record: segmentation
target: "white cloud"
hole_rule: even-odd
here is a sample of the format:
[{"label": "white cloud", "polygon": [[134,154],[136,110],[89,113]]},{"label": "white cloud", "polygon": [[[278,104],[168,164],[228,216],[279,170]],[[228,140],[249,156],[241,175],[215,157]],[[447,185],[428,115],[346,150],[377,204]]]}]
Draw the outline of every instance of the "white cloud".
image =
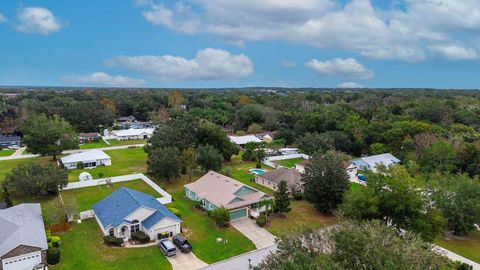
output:
[{"label": "white cloud", "polygon": [[0,23],[2,23],[6,21],[7,19],[4,15],[0,13]]},{"label": "white cloud", "polygon": [[364,86],[358,83],[354,82],[344,82],[339,84],[338,83],[337,88],[363,88]]},{"label": "white cloud", "polygon": [[127,69],[141,72],[157,80],[167,81],[184,80],[205,80],[242,78],[251,75],[254,71],[252,61],[246,56],[242,54],[234,55],[227,51],[219,49],[208,48],[203,50],[199,50],[194,59],[187,59],[182,57],[169,55],[157,56],[153,55],[131,56],[119,56],[106,61],[106,65],[123,67]]},{"label": "white cloud", "polygon": [[78,75],[73,75],[64,77],[63,80],[64,82],[73,84],[78,85],[108,86],[113,87],[115,86],[122,87],[122,86],[127,87],[140,86],[145,84],[144,80],[123,76],[112,76],[106,73],[102,72],[96,72],[89,75],[80,76]]},{"label": "white cloud", "polygon": [[38,34],[47,35],[58,31],[63,27],[59,19],[55,17],[51,11],[45,8],[41,7],[27,7],[21,9],[17,15],[18,23],[16,26],[16,29],[21,32],[34,34]]},{"label": "white cloud", "polygon": [[312,59],[304,65],[315,71],[320,75],[342,77],[342,78],[359,79],[365,80],[366,79],[372,79],[374,76],[374,72],[366,68],[362,65],[352,58],[343,59],[339,58],[334,59],[325,61],[320,61],[316,59]]},{"label": "white cloud", "polygon": [[214,34],[228,41],[239,43],[245,41],[278,40],[304,44],[324,49],[342,49],[355,52],[367,57],[377,59],[398,59],[406,61],[422,61],[431,56],[443,56],[439,54],[430,54],[429,46],[459,43],[472,47],[480,46],[475,40],[475,32],[480,26],[480,0],[404,0],[401,5],[392,5],[386,9],[375,6],[368,0],[350,0],[345,4],[332,0],[260,0],[183,0],[173,5],[151,4],[143,13],[145,19],[155,25],[169,28],[179,32],[190,34]]},{"label": "white cloud", "polygon": [[281,66],[287,68],[293,68],[297,66],[297,63],[293,61],[287,60],[282,60],[281,62]]},{"label": "white cloud", "polygon": [[447,59],[454,60],[474,60],[479,58],[479,56],[477,50],[473,48],[466,48],[461,46],[455,45],[437,45],[435,46],[430,46],[429,48],[432,52],[441,56]]}]

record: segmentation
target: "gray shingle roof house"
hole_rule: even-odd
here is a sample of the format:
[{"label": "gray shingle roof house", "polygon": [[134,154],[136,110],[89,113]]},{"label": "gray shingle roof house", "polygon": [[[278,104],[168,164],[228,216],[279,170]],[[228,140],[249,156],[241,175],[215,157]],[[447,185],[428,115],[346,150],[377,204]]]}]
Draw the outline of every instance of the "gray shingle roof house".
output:
[{"label": "gray shingle roof house", "polygon": [[11,146],[14,147],[19,148],[21,143],[21,137],[19,136],[10,136],[0,135],[0,149],[7,148]]},{"label": "gray shingle roof house", "polygon": [[184,186],[185,190],[185,195],[192,200],[201,202],[202,206],[207,210],[212,210],[222,206],[229,210],[231,219],[236,219],[251,216],[256,217],[265,210],[264,207],[260,207],[259,202],[263,200],[271,200],[272,198],[268,195],[258,190],[219,173],[212,171],[210,171],[196,181]]},{"label": "gray shingle roof house", "polygon": [[289,187],[290,191],[299,192],[303,192],[303,184],[301,180],[301,173],[294,169],[282,168],[278,168],[271,171],[261,174],[255,176],[255,182],[259,184],[267,187],[273,190],[277,190],[278,184],[282,181],[287,182],[287,186]]},{"label": "gray shingle roof house", "polygon": [[0,270],[35,269],[46,269],[46,251],[48,248],[47,242],[40,204],[36,203],[29,203],[27,204],[20,204],[0,211]]},{"label": "gray shingle roof house", "polygon": [[179,234],[182,220],[175,215],[156,199],[152,196],[129,188],[121,187],[94,205],[93,209],[96,219],[104,234],[124,238],[130,238],[132,232],[142,231],[148,235],[151,240],[166,238]]}]

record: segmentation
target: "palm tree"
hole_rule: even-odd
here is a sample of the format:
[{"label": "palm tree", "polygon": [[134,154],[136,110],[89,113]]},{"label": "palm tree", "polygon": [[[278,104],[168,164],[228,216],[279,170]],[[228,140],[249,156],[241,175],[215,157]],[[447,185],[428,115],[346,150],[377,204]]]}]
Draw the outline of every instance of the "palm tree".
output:
[{"label": "palm tree", "polygon": [[274,202],[275,201],[271,200],[266,199],[268,200],[263,200],[259,202],[260,208],[264,206],[265,206],[265,219],[267,222],[269,211],[274,209]]}]

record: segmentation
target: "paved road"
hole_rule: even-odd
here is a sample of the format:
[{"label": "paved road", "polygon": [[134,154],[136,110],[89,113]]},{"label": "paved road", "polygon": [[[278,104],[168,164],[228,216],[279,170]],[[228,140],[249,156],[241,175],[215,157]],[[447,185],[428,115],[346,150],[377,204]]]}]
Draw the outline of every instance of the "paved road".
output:
[{"label": "paved road", "polygon": [[[17,152],[16,152],[10,156],[4,157],[0,157],[0,161],[7,160],[21,159],[37,157],[40,155],[28,154],[22,155],[23,149],[18,155]],[[112,150],[123,149],[131,147],[142,147],[145,145],[143,144],[133,144],[131,145],[127,145],[113,146],[97,148],[91,148],[104,151],[102,150]],[[75,149],[73,150],[67,150],[62,153],[66,154],[70,154],[85,151],[90,150],[92,149]]]},{"label": "paved road", "polygon": [[273,235],[263,228],[258,226],[254,221],[248,218],[243,218],[231,221],[231,225],[238,230],[248,238],[254,243],[257,249],[260,249],[271,246],[275,244],[275,237]]},{"label": "paved road", "polygon": [[450,251],[446,249],[439,246],[435,246],[435,251],[440,254],[445,256],[454,261],[460,261],[473,266],[473,270],[480,270],[480,264],[472,261],[464,257]]},{"label": "paved road", "polygon": [[191,252],[187,253],[183,253],[177,250],[177,251],[176,255],[171,257],[167,257],[168,261],[171,263],[173,270],[196,270],[208,266],[208,264],[199,259]]}]

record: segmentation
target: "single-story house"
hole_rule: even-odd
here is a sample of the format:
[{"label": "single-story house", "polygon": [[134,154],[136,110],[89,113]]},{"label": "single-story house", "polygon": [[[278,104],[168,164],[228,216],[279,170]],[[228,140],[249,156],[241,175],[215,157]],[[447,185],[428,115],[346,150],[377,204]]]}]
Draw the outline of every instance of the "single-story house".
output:
[{"label": "single-story house", "polygon": [[[358,167],[354,164],[351,162],[347,162],[345,161],[341,163],[345,171],[348,175],[350,181],[354,182],[358,182]],[[303,160],[297,164],[296,163],[295,168],[299,173],[303,174],[305,171],[305,165],[308,164],[309,160]]]},{"label": "single-story house", "polygon": [[102,139],[100,134],[98,133],[79,133],[79,143],[82,144],[96,142]]},{"label": "single-story house", "polygon": [[111,157],[104,152],[100,150],[96,149],[88,150],[71,154],[67,156],[61,157],[58,162],[59,166],[63,165],[66,169],[77,169],[77,164],[82,163],[84,168],[88,169],[89,168],[95,168],[98,166],[111,166]]},{"label": "single-story house", "polygon": [[48,269],[46,262],[46,252],[48,248],[44,222],[42,216],[41,207],[39,203],[23,203],[6,209],[0,210],[0,270],[22,270],[27,269],[40,270],[44,270]]},{"label": "single-story house", "polygon": [[303,184],[301,180],[301,173],[295,169],[291,169],[285,168],[280,167],[268,172],[261,174],[255,176],[255,182],[259,184],[267,187],[273,190],[277,190],[278,186],[281,181],[286,181],[288,187],[290,192],[294,193],[299,192],[303,192]]},{"label": "single-story house", "polygon": [[259,143],[263,141],[255,135],[245,135],[243,136],[229,136],[230,141],[237,145],[241,147],[244,147],[247,143],[252,142]]},{"label": "single-story house", "polygon": [[141,231],[148,235],[151,240],[155,240],[173,237],[181,232],[181,222],[183,221],[169,210],[153,196],[138,191],[123,187],[121,187],[100,201],[93,205],[94,216],[102,231],[105,236],[114,236],[120,238],[129,239],[134,232]]},{"label": "single-story house", "polygon": [[230,211],[230,216],[231,220],[250,216],[254,217],[258,217],[261,212],[265,211],[265,207],[260,205],[260,202],[264,200],[271,200],[272,197],[258,190],[219,173],[212,171],[210,171],[195,182],[184,185],[186,197],[194,201],[199,201],[204,209],[208,210],[212,210],[223,206]]},{"label": "single-story house", "polygon": [[0,135],[0,149],[6,148],[10,147],[19,148],[21,144],[21,137],[19,136],[10,136]]},{"label": "single-story house", "polygon": [[370,156],[366,156],[358,159],[352,160],[352,163],[357,166],[359,170],[368,170],[370,171],[377,172],[377,166],[382,165],[388,168],[389,167],[399,163],[402,161],[389,153],[385,153],[383,154],[374,155]]},{"label": "single-story house", "polygon": [[108,139],[125,140],[138,140],[151,138],[154,132],[154,128],[142,128],[138,129],[130,128],[131,129],[116,130],[112,130],[110,133],[107,129],[105,132],[105,136],[106,135]]},{"label": "single-story house", "polygon": [[298,154],[300,153],[298,148],[282,148],[278,149],[278,152],[282,155],[287,155]]}]

